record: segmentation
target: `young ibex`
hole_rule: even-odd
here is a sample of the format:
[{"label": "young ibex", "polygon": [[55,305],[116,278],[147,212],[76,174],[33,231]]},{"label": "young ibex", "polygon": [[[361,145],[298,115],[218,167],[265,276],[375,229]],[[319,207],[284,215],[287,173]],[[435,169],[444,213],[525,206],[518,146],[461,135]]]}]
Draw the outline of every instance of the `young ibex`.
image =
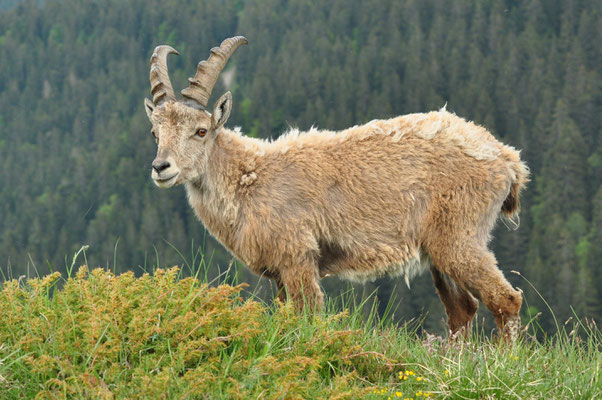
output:
[{"label": "young ibex", "polygon": [[151,58],[150,78],[153,101],[145,100],[145,107],[159,149],[150,173],[157,186],[165,188],[184,183],[190,204],[201,221],[218,240],[255,273],[271,278],[299,305],[321,306],[323,298],[318,279],[333,274],[356,280],[367,280],[386,275],[403,275],[406,280],[429,268],[439,295],[445,306],[450,330],[454,333],[469,327],[477,308],[477,298],[490,309],[505,338],[513,339],[518,331],[521,294],[510,285],[496,265],[496,259],[487,246],[492,228],[500,212],[508,216],[516,214],[519,208],[519,193],[528,179],[528,171],[516,150],[499,142],[483,128],[445,111],[406,115],[387,120],[376,120],[338,132],[312,130],[302,133],[293,131],[272,142],[243,136],[238,129],[231,130],[224,127],[232,108],[232,96],[228,91],[216,103],[211,114],[206,109],[212,89],[231,54],[248,40],[239,36],[224,41],[219,48],[213,48],[209,59],[201,62],[181,100],[176,100],[168,75],[166,60],[168,54],[177,52],[169,46],[158,46]]}]

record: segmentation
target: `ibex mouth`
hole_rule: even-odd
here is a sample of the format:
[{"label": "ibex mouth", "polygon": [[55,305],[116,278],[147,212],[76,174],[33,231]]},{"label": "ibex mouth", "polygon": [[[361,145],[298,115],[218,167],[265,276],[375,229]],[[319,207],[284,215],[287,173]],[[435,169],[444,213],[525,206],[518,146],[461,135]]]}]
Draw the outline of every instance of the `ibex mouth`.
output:
[{"label": "ibex mouth", "polygon": [[167,178],[153,178],[154,181],[157,186],[161,188],[169,188],[173,186],[176,182],[177,176],[178,178],[179,173],[177,173]]}]

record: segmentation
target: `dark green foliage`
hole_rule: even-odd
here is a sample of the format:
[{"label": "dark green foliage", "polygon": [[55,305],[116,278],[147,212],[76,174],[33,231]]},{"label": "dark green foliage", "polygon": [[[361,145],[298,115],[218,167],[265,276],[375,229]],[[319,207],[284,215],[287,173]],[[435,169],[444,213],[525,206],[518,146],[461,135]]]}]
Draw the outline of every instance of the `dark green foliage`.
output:
[{"label": "dark green foliage", "polygon": [[[521,229],[511,233],[500,223],[493,245],[503,270],[520,270],[544,295],[562,322],[575,310],[600,321],[602,316],[602,138],[602,80],[599,73],[602,62],[602,13],[600,2],[591,0],[549,1],[399,1],[215,0],[200,2],[147,0],[47,1],[40,8],[35,1],[1,2],[0,31],[0,270],[18,275],[64,268],[64,256],[89,243],[88,262],[122,271],[183,262],[172,246],[183,251],[202,244],[222,268],[231,257],[208,237],[189,209],[182,188],[164,192],[154,187],[148,176],[155,149],[141,101],[149,94],[148,59],[155,45],[166,42],[179,50],[182,56],[170,58],[171,79],[178,93],[193,73],[197,62],[225,37],[243,33],[251,43],[232,58],[230,68],[236,67],[233,114],[228,125],[241,125],[248,135],[266,138],[275,137],[290,126],[338,129],[378,118],[437,109],[447,102],[449,109],[488,128],[503,141],[521,149],[534,177],[522,200]],[[406,319],[428,311],[424,326],[430,330],[441,330],[443,314],[427,274],[412,283],[412,292],[399,280],[381,280],[364,288],[367,294],[378,286],[382,305],[392,294],[400,301],[394,315]],[[525,289],[528,305],[544,313],[539,321],[546,330],[555,325],[542,300],[514,275],[508,278]],[[333,294],[342,286],[338,280],[326,280],[325,287]],[[217,82],[214,100],[225,91],[222,82]]]},{"label": "dark green foliage", "polygon": [[23,1],[24,0],[0,0],[0,10],[7,10],[15,6]]}]

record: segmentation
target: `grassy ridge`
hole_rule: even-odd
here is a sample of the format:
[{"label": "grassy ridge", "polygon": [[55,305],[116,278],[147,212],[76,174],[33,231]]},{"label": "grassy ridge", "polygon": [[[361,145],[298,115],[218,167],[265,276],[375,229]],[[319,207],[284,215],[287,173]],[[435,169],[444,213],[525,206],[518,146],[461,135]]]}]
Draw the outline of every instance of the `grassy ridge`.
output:
[{"label": "grassy ridge", "polygon": [[395,327],[356,307],[354,312],[334,313],[332,303],[325,312],[313,318],[295,313],[290,304],[276,303],[270,306],[240,297],[241,286],[222,285],[215,287],[195,278],[181,278],[176,267],[135,278],[132,272],[117,276],[105,270],[82,267],[75,276],[63,280],[58,273],[25,281],[12,280],[4,283],[0,296],[0,395],[2,399],[33,398],[178,398],[220,399],[237,398],[295,399],[408,398],[600,398],[602,394],[602,341],[598,331],[591,331],[584,337],[562,334],[544,344],[528,341],[511,346],[501,346],[481,337],[455,342],[418,334],[407,327]]}]

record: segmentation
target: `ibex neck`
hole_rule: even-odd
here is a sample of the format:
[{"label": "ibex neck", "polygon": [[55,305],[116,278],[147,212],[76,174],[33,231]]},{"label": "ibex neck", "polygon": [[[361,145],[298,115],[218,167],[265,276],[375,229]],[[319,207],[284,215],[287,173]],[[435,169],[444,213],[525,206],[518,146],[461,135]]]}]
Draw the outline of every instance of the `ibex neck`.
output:
[{"label": "ibex neck", "polygon": [[206,180],[206,190],[215,191],[217,195],[223,196],[224,200],[228,200],[237,201],[237,195],[252,183],[255,169],[257,164],[257,158],[263,154],[264,141],[244,136],[238,132],[227,129],[222,129],[216,138],[208,153]]},{"label": "ibex neck", "polygon": [[226,129],[222,129],[209,149],[207,155],[207,169],[200,182],[187,183],[187,189],[189,201],[196,214],[215,237],[232,250],[234,245],[232,235],[235,230],[231,229],[238,223],[242,203],[241,194],[253,180],[256,159],[261,151],[261,142],[255,139],[245,137],[233,131]]}]

